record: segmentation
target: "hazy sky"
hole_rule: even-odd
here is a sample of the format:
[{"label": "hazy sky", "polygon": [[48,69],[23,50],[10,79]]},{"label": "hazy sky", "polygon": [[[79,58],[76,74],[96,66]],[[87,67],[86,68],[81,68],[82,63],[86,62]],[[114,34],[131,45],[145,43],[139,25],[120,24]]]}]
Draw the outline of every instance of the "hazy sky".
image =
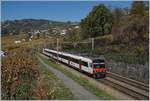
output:
[{"label": "hazy sky", "polygon": [[85,17],[92,9],[95,5],[101,4],[105,4],[107,7],[111,9],[116,8],[124,8],[128,7],[130,8],[132,1],[4,1],[0,4],[2,5],[1,7],[2,15],[1,17],[2,21],[7,20],[22,19],[26,19],[30,18],[35,19],[45,19],[59,21],[79,21]]}]

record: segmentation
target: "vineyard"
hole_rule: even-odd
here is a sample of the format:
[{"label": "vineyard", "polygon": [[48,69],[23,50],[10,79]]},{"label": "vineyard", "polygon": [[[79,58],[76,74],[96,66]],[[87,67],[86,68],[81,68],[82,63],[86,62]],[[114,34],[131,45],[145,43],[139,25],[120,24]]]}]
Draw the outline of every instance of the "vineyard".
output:
[{"label": "vineyard", "polygon": [[12,100],[19,99],[53,99],[54,97],[54,91],[52,88],[51,90],[47,89],[47,86],[49,86],[45,83],[43,83],[41,73],[37,67],[39,66],[38,63],[32,54],[32,51],[29,49],[17,49],[17,51],[9,52],[7,57],[2,58],[2,68],[1,66],[2,73],[1,77],[2,83],[2,93],[1,95],[2,99]]}]

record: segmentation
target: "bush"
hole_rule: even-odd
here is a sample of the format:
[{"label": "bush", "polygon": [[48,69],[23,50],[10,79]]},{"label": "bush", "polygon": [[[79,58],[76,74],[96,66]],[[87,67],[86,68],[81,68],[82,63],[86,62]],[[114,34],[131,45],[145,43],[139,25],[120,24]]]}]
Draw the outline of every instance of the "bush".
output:
[{"label": "bush", "polygon": [[4,96],[2,96],[2,99],[28,99],[32,96],[27,96],[31,91],[30,92],[31,81],[36,80],[39,76],[39,72],[36,67],[37,66],[37,62],[30,57],[30,54],[26,53],[25,50],[19,50],[21,51],[16,51],[16,54],[10,54],[2,59],[2,93],[4,93]]},{"label": "bush", "polygon": [[18,99],[22,100],[33,99],[49,99],[53,98],[53,93],[48,93],[50,92],[48,88],[47,90],[47,86],[45,82],[43,86],[43,82],[41,83],[37,83],[39,82],[41,78],[41,74],[38,68],[38,63],[34,57],[32,53],[31,49],[20,49],[14,52],[17,54],[10,54],[3,58],[2,59],[2,73],[1,77],[2,91],[2,99],[13,100]]}]

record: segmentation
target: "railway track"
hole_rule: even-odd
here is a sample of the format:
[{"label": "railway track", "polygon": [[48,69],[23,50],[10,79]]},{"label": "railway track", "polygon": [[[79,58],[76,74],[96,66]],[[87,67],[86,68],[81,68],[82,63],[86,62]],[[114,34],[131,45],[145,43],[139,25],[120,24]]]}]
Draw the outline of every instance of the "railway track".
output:
[{"label": "railway track", "polygon": [[129,84],[138,88],[146,91],[149,92],[149,85],[147,84],[142,83],[128,78],[124,77],[121,76],[113,73],[108,72],[107,75],[108,77],[113,78],[122,82]]},{"label": "railway track", "polygon": [[98,81],[102,83],[106,84],[111,87],[116,89],[121,92],[130,96],[137,100],[148,100],[149,98],[149,96],[148,85],[138,82],[134,80],[129,79],[124,77],[122,77],[113,73],[108,73],[107,75],[109,76],[104,79],[99,79]]}]

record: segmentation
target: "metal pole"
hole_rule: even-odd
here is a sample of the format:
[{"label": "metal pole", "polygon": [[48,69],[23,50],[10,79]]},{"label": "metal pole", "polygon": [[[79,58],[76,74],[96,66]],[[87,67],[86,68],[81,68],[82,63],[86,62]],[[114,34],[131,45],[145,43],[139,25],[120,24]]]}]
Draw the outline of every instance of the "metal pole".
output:
[{"label": "metal pole", "polygon": [[60,49],[59,49],[61,52],[61,41],[60,39],[59,44]]},{"label": "metal pole", "polygon": [[44,41],[44,48],[46,48],[46,38]]},{"label": "metal pole", "polygon": [[57,64],[58,62],[58,49],[59,39],[57,37]]},{"label": "metal pole", "polygon": [[94,50],[94,38],[92,38],[92,50]]}]

